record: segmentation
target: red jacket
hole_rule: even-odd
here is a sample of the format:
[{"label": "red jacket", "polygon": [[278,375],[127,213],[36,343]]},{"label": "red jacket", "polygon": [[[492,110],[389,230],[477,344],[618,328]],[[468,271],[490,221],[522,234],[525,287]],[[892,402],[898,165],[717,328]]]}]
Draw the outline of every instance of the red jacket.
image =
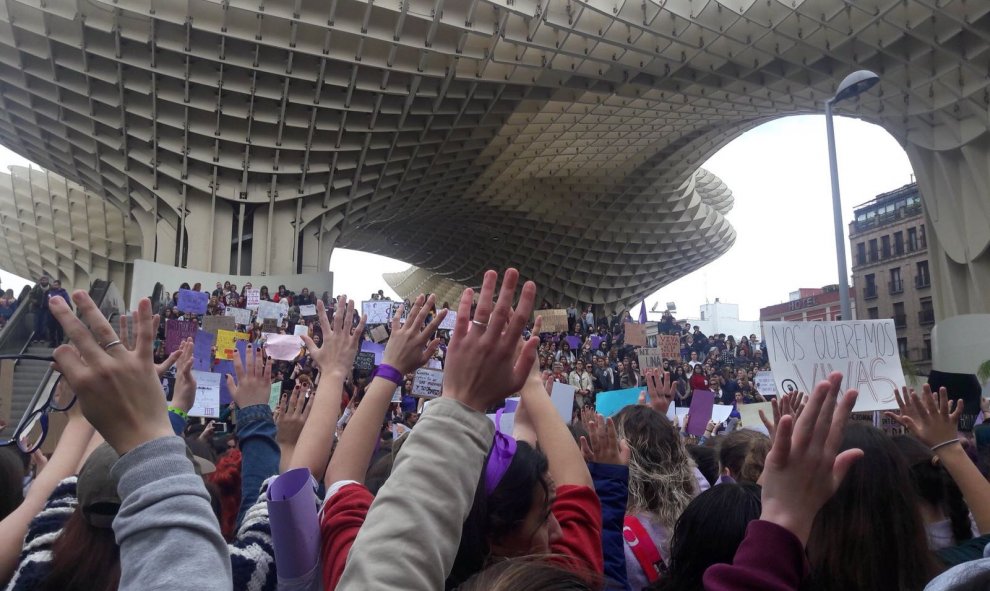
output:
[{"label": "red jacket", "polygon": [[708,381],[703,374],[698,374],[696,373],[691,375],[690,384],[692,391],[697,390],[708,390]]},{"label": "red jacket", "polygon": [[330,591],[335,589],[344,571],[348,554],[360,528],[364,522],[374,497],[364,485],[355,483],[343,487],[327,500],[321,515],[321,538],[322,558],[321,562],[323,589]]}]

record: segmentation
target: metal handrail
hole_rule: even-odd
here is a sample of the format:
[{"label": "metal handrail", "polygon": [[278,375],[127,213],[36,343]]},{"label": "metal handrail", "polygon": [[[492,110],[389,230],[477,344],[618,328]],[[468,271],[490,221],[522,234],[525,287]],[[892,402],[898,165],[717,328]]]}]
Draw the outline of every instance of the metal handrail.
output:
[{"label": "metal handrail", "polygon": [[[27,324],[29,321],[29,296],[32,286],[25,286],[22,290],[17,302],[17,309],[8,321],[4,328],[0,333],[0,353],[8,352],[9,348],[18,337],[23,335],[26,329],[28,331],[26,342],[29,345],[34,335],[33,331]],[[19,353],[23,353],[27,346],[20,348]]]}]

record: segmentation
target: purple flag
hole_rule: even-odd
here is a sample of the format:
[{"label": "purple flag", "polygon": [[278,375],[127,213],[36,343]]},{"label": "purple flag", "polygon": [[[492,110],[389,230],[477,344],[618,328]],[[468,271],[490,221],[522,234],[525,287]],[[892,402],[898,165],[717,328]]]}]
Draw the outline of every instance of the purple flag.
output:
[{"label": "purple flag", "polygon": [[216,335],[202,330],[197,330],[194,339],[193,362],[193,369],[200,371],[210,371],[212,364],[212,348],[215,341]]},{"label": "purple flag", "polygon": [[177,307],[180,311],[197,314],[206,314],[209,297],[207,293],[183,289],[179,289]]},{"label": "purple flag", "polygon": [[197,323],[192,321],[183,321],[172,319],[166,319],[166,333],[165,346],[166,354],[170,354],[179,348],[182,342],[187,338],[196,336],[198,329]]},{"label": "purple flag", "polygon": [[645,300],[641,303],[641,307],[640,309],[638,322],[641,324],[645,324],[647,321],[647,313],[645,305]]}]

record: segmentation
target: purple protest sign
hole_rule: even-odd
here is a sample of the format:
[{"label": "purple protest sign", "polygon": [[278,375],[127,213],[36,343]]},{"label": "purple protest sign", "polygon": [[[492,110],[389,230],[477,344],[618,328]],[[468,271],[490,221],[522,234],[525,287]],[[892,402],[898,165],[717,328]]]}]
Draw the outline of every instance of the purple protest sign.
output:
[{"label": "purple protest sign", "polygon": [[[237,384],[236,374],[234,364],[232,360],[226,360],[218,359],[213,368],[214,373],[229,374],[234,381],[235,385]],[[220,381],[220,403],[225,406],[232,401],[232,397],[228,387],[226,378],[222,377]],[[236,341],[235,345],[240,355],[242,367],[246,365],[246,351],[247,341]]]},{"label": "purple protest sign", "polygon": [[216,335],[202,330],[197,330],[194,338],[193,361],[193,369],[200,371],[210,371],[212,364],[212,348],[214,344]]},{"label": "purple protest sign", "polygon": [[369,341],[364,341],[361,345],[361,351],[373,353],[375,356],[375,365],[381,365],[383,354],[385,349],[385,345],[380,344]]},{"label": "purple protest sign", "polygon": [[715,394],[708,390],[694,390],[689,412],[689,421],[685,430],[689,435],[700,436],[704,435],[707,425],[712,417],[715,398]]},{"label": "purple protest sign", "polygon": [[166,322],[166,333],[165,346],[166,354],[170,354],[179,348],[182,342],[187,338],[196,336],[198,329],[197,323],[192,321],[182,321],[169,318]]},{"label": "purple protest sign", "polygon": [[597,335],[593,335],[589,338],[591,339],[591,343],[593,350],[598,350],[603,340],[603,338]]},{"label": "purple protest sign", "polygon": [[313,571],[319,562],[320,550],[320,530],[317,509],[317,500],[309,470],[305,468],[299,468],[288,471],[276,478],[268,489],[267,496],[272,541],[279,580],[299,578]]},{"label": "purple protest sign", "polygon": [[571,350],[576,350],[580,348],[581,342],[580,338],[572,335],[565,337],[565,341],[570,345]]},{"label": "purple protest sign", "polygon": [[177,307],[180,311],[196,314],[206,314],[209,297],[207,293],[183,289],[179,289]]}]

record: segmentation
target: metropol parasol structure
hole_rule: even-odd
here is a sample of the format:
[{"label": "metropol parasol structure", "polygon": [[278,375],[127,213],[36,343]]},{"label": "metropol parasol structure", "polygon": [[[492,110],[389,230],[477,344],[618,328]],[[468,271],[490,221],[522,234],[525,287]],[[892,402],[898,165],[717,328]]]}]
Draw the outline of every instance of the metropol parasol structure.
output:
[{"label": "metropol parasol structure", "polygon": [[129,262],[138,258],[207,271],[248,275],[325,271],[335,246],[399,257],[415,267],[388,278],[400,292],[444,291],[478,283],[483,269],[513,265],[541,286],[545,299],[623,306],[718,257],[732,245],[736,234],[724,217],[733,204],[730,188],[699,165],[746,130],[783,115],[819,112],[846,73],[866,68],[880,75],[878,86],[838,110],[884,126],[908,152],[923,195],[938,317],[990,309],[990,2],[967,0],[75,0],[7,0],[0,4],[0,143],[46,170],[13,169],[0,177],[0,205],[7,269],[25,274],[56,270],[72,284],[98,274],[125,281]]}]

